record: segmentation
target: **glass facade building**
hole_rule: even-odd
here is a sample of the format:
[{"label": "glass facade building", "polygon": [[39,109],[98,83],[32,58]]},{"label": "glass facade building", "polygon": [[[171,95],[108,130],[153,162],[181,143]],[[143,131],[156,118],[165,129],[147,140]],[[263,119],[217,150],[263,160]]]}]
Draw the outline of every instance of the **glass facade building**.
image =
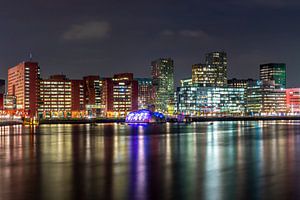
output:
[{"label": "glass facade building", "polygon": [[212,52],[206,54],[205,63],[203,64],[196,64],[192,65],[192,78],[193,84],[196,84],[202,87],[222,87],[227,85],[227,54],[224,52]]},{"label": "glass facade building", "polygon": [[181,114],[195,116],[243,116],[245,111],[244,98],[244,88],[236,88],[214,87],[209,87],[187,86],[181,86],[183,87],[178,87],[175,95],[176,99],[176,110],[177,114]]},{"label": "glass facade building", "polygon": [[285,115],[287,110],[286,105],[286,93],[285,89],[276,89],[274,81],[256,81],[258,82],[252,84],[247,88],[246,97],[246,110],[248,115],[253,116],[276,116]]},{"label": "glass facade building", "polygon": [[166,113],[171,112],[174,100],[173,98],[174,96],[174,63],[172,59],[170,58],[161,58],[156,60],[151,63],[151,71],[153,83],[154,91],[155,105],[157,110],[163,113]]},{"label": "glass facade building", "polygon": [[154,103],[153,100],[154,91],[153,88],[152,79],[150,78],[136,78],[135,80],[139,81],[138,82],[138,109],[144,109],[148,108],[148,106]]},{"label": "glass facade building", "polygon": [[275,87],[278,89],[282,88],[285,89],[286,87],[286,65],[283,63],[267,63],[269,64],[264,64],[260,65],[260,80],[265,81],[274,81],[275,83]]}]

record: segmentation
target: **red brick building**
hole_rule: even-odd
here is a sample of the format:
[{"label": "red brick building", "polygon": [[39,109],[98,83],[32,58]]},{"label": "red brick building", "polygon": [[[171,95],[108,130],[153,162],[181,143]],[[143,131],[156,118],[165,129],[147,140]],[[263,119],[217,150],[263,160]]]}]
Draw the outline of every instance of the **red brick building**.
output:
[{"label": "red brick building", "polygon": [[84,87],[83,80],[71,80],[71,105],[72,117],[77,117],[75,118],[82,117],[85,115],[85,110],[84,93]]},{"label": "red brick building", "polygon": [[31,116],[36,116],[39,102],[39,92],[40,72],[40,68],[37,62],[23,62],[8,69],[8,95],[12,95],[16,97],[16,101],[17,109],[25,114],[26,113]]},{"label": "red brick building", "polygon": [[117,74],[112,78],[107,78],[103,79],[102,88],[102,99],[103,107],[105,108],[105,112],[107,117],[124,117],[130,112],[138,109],[138,81],[134,80],[132,73],[123,73],[121,74]]}]

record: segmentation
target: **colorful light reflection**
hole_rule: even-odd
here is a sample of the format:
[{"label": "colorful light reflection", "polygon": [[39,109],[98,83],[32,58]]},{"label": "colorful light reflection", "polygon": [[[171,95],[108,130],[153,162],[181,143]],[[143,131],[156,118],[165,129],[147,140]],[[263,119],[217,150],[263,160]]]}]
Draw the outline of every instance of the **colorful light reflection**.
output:
[{"label": "colorful light reflection", "polygon": [[157,122],[161,122],[165,121],[165,117],[162,113],[156,112],[151,112],[151,111],[146,109],[142,109],[137,111],[131,112],[127,115],[126,120],[127,123],[148,123]]}]

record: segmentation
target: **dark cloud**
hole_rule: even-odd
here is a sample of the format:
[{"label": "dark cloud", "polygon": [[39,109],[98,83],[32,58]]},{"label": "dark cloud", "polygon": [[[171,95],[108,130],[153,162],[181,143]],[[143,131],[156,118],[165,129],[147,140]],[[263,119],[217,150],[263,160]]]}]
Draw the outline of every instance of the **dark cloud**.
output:
[{"label": "dark cloud", "polygon": [[106,38],[109,36],[111,29],[111,27],[109,23],[105,21],[92,21],[90,22],[85,22],[87,23],[73,25],[63,34],[63,38],[67,40],[82,40],[101,39]]}]

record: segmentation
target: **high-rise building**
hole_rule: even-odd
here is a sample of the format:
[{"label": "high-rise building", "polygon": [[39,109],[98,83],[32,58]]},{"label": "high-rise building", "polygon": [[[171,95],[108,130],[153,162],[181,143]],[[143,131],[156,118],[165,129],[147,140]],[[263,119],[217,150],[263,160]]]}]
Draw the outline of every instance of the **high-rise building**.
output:
[{"label": "high-rise building", "polygon": [[138,82],[138,108],[140,109],[144,109],[148,108],[149,105],[153,104],[153,98],[154,92],[153,88],[152,79],[150,78],[136,78],[135,80],[139,81]]},{"label": "high-rise building", "polygon": [[156,107],[157,110],[164,113],[171,112],[172,108],[171,109],[174,99],[174,63],[172,59],[170,58],[161,58],[151,62],[151,71],[154,89],[154,99],[155,97],[154,103]]},{"label": "high-rise building", "polygon": [[0,80],[0,94],[5,94],[5,80],[1,79]]},{"label": "high-rise building", "polygon": [[216,86],[226,86],[227,84],[227,56],[226,52],[209,52],[211,53],[207,53],[206,56],[205,63],[208,65],[214,66],[216,71],[217,76],[216,79]]},{"label": "high-rise building", "polygon": [[275,86],[277,89],[282,88],[286,88],[286,64],[282,63],[267,63],[269,64],[264,64],[260,65],[260,80],[265,81],[273,81],[275,82]]},{"label": "high-rise building", "polygon": [[193,84],[195,84],[201,87],[222,87],[227,85],[227,56],[225,52],[212,52],[206,54],[205,64],[196,64],[192,65],[192,80]]},{"label": "high-rise building", "polygon": [[220,87],[224,86],[224,84],[223,79],[221,82],[220,79],[220,75],[218,71],[218,66],[214,65],[204,64],[195,64],[193,65],[192,66],[192,81],[194,85],[198,85],[200,87]]},{"label": "high-rise building", "polygon": [[35,116],[36,115],[39,102],[39,92],[40,72],[40,68],[37,62],[22,62],[14,67],[8,68],[8,95],[12,95],[16,97],[16,101],[17,109],[22,112],[26,113],[31,116]]},{"label": "high-rise building", "polygon": [[249,85],[246,91],[246,108],[247,114],[251,115],[252,116],[259,116],[257,115],[266,116],[276,116],[285,115],[287,110],[286,103],[286,93],[285,89],[277,89],[275,86],[277,85],[272,81],[258,81],[255,83],[253,83]]},{"label": "high-rise building", "polygon": [[117,74],[112,78],[104,78],[102,81],[102,101],[104,106],[105,112],[107,117],[124,117],[130,112],[138,109],[138,81],[134,80],[132,73],[123,73],[121,74]]}]

